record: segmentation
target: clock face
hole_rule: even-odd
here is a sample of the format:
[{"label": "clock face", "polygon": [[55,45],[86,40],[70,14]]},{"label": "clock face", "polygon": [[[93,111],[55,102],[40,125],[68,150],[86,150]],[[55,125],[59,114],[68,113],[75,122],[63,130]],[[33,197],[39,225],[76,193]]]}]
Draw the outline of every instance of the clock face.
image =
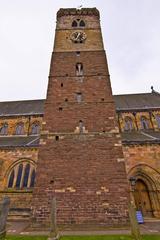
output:
[{"label": "clock face", "polygon": [[71,37],[71,40],[75,43],[83,43],[86,39],[87,37],[85,33],[81,31],[77,31],[72,33],[70,39]]}]

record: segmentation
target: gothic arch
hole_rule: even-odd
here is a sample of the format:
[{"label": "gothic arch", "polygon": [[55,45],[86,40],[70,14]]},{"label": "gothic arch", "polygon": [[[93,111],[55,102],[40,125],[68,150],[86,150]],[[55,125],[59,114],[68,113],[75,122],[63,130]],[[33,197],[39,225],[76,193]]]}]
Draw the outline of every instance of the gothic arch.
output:
[{"label": "gothic arch", "polygon": [[[19,159],[12,164],[10,165],[5,174],[5,184],[6,188],[17,188],[17,186],[20,190],[23,187],[31,187],[31,184],[33,188],[33,179],[32,175],[34,175],[34,179],[35,179],[36,163],[31,159],[25,158],[21,158],[23,159]],[[28,168],[28,172],[27,181],[28,185],[24,186],[25,176],[27,170]],[[21,171],[20,175],[21,173],[20,179],[18,180],[20,169],[22,167]],[[11,176],[12,178],[12,173],[14,173],[13,179],[10,183]],[[17,183],[19,181],[22,183]],[[29,183],[31,183],[32,181],[32,184]],[[13,182],[15,183],[12,183]]]}]

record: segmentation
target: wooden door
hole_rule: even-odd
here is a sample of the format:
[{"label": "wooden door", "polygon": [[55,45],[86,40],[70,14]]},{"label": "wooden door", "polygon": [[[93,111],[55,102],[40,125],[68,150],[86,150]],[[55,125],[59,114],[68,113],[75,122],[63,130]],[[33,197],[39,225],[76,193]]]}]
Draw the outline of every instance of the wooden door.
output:
[{"label": "wooden door", "polygon": [[144,217],[153,217],[153,213],[151,203],[148,189],[145,183],[141,180],[137,180],[134,193],[135,202],[137,210],[141,210]]}]

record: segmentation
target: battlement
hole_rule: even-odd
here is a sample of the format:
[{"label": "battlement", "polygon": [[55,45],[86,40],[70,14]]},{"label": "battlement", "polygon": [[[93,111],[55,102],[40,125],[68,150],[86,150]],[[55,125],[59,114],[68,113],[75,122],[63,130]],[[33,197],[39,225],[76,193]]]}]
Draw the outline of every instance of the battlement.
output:
[{"label": "battlement", "polygon": [[99,10],[96,8],[83,8],[79,9],[73,8],[60,8],[58,12],[57,13],[57,19],[63,16],[74,15],[82,15],[86,16],[89,15],[93,15],[99,18],[100,16]]}]

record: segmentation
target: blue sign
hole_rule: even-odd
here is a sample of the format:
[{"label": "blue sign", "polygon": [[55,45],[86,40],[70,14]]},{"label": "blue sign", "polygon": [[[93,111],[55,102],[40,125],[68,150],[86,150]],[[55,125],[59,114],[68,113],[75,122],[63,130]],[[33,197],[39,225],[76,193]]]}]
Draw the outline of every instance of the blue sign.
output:
[{"label": "blue sign", "polygon": [[136,215],[137,221],[139,224],[144,223],[144,221],[143,216],[141,211],[136,211]]}]

